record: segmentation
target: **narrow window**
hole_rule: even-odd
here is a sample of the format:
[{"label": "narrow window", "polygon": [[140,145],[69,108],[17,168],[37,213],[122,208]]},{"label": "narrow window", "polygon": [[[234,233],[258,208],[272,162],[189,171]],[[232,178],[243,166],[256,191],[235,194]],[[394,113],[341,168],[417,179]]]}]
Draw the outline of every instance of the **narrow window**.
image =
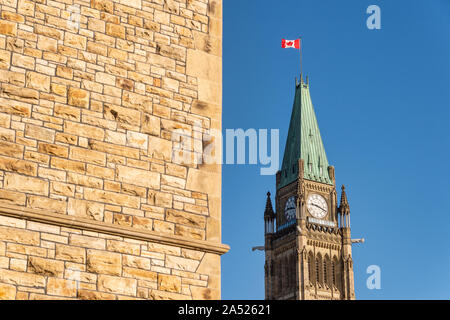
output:
[{"label": "narrow window", "polygon": [[319,258],[316,258],[316,282],[320,282],[320,262]]},{"label": "narrow window", "polygon": [[335,266],[335,261],[332,261],[332,266],[331,270],[332,274],[331,277],[332,275],[332,282],[333,286],[336,286],[336,281]]},{"label": "narrow window", "polygon": [[309,255],[308,259],[308,263],[309,279],[312,284],[314,280],[314,276],[312,263],[312,259],[311,255]]}]

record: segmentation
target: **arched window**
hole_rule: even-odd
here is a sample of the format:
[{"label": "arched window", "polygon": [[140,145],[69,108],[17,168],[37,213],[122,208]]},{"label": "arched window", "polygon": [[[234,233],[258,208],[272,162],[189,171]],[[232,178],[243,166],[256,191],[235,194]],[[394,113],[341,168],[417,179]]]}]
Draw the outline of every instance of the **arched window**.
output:
[{"label": "arched window", "polygon": [[329,279],[328,278],[328,272],[327,268],[328,270],[327,263],[327,257],[325,257],[325,259],[323,261],[323,282],[326,284],[328,284]]},{"label": "arched window", "polygon": [[316,257],[316,282],[321,284],[323,281],[322,275],[321,272],[322,260],[320,254]]},{"label": "arched window", "polygon": [[309,279],[311,283],[314,283],[314,261],[312,253],[310,252],[308,256],[308,271]]},{"label": "arched window", "polygon": [[336,266],[335,259],[333,259],[331,267],[331,270],[332,284],[335,288],[336,286],[336,268],[335,270]]},{"label": "arched window", "polygon": [[338,260],[337,257],[333,257],[332,274],[333,272],[333,284],[336,288],[340,289],[341,285],[340,274],[340,265]]}]

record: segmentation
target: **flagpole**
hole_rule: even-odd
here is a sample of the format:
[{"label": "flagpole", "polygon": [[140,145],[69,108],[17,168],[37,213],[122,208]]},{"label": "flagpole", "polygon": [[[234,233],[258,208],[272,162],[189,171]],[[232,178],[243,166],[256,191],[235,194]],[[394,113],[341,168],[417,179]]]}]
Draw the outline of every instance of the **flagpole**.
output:
[{"label": "flagpole", "polygon": [[299,51],[301,52],[299,52],[300,58],[300,83],[302,84],[303,81],[302,76],[302,49],[301,51],[302,47],[302,42],[301,37],[299,37],[300,41]]}]

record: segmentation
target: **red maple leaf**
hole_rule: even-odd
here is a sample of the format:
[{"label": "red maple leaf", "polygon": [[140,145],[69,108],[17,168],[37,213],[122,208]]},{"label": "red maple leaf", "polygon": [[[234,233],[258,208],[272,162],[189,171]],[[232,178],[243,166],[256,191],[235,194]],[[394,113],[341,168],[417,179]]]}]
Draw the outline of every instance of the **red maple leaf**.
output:
[{"label": "red maple leaf", "polygon": [[287,42],[286,43],[287,46],[292,46],[293,44],[293,42],[291,41],[289,41]]}]

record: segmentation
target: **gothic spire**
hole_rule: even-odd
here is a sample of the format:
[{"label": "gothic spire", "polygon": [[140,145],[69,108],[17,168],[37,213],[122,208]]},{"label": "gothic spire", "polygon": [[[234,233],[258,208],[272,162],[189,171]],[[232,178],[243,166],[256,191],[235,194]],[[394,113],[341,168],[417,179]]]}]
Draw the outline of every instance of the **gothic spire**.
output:
[{"label": "gothic spire", "polygon": [[287,139],[285,147],[279,184],[277,185],[277,189],[281,188],[295,181],[298,176],[298,160],[303,158],[305,162],[304,171],[304,179],[330,184],[334,184],[329,175],[328,168],[328,162],[310,95],[309,88],[309,84],[301,81],[296,86],[294,102],[290,122]]},{"label": "gothic spire", "polygon": [[270,195],[271,196],[270,192],[267,192],[267,197],[265,210],[264,214],[264,218],[273,218],[275,215],[272,204]]},{"label": "gothic spire", "polygon": [[338,210],[341,214],[349,214],[350,212],[350,208],[348,202],[347,196],[345,191],[345,187],[346,186],[342,185],[342,191],[341,195],[340,204]]}]

